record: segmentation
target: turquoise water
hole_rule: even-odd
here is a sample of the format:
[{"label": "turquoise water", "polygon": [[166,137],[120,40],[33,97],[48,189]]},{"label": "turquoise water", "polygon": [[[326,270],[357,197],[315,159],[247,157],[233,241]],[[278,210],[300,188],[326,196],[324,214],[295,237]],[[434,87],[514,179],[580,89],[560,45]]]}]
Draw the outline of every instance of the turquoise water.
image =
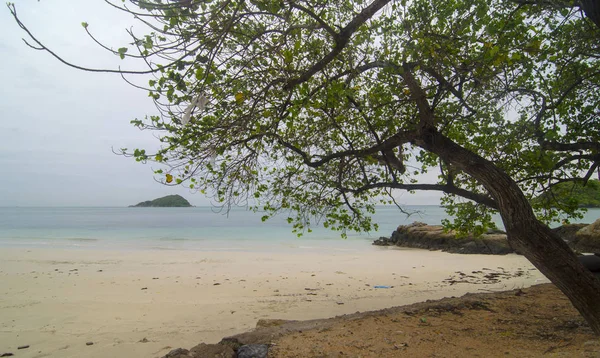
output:
[{"label": "turquoise water", "polygon": [[[260,251],[297,249],[312,250],[358,250],[369,246],[373,239],[382,236],[388,236],[399,225],[420,221],[430,224],[439,224],[446,215],[440,206],[408,206],[404,209],[415,213],[408,217],[394,207],[379,207],[374,219],[380,227],[378,232],[364,233],[350,232],[347,240],[340,239],[339,233],[320,227],[313,228],[313,232],[298,238],[291,231],[291,227],[285,220],[285,214],[262,223],[260,215],[238,208],[232,209],[228,215],[216,212],[214,208],[208,207],[178,208],[112,208],[108,207],[36,208],[32,207],[0,208],[0,247],[44,247],[135,250],[140,249],[150,249],[167,250],[171,249]],[[592,222],[600,217],[600,209],[590,209],[582,222]],[[500,224],[499,218],[495,219]]]}]

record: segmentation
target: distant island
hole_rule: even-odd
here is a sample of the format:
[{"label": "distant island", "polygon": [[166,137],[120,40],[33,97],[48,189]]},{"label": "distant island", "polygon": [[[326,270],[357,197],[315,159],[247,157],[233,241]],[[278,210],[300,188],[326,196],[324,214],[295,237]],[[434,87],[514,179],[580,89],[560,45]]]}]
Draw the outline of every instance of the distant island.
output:
[{"label": "distant island", "polygon": [[549,201],[552,203],[556,200],[561,203],[565,203],[574,202],[577,206],[585,208],[596,208],[600,207],[600,180],[590,179],[584,187],[581,183],[570,182],[566,182],[558,184],[552,188],[550,192],[545,193],[533,199],[533,203]]},{"label": "distant island", "polygon": [[186,199],[179,195],[171,195],[148,201],[141,202],[135,205],[131,205],[128,207],[193,207]]}]

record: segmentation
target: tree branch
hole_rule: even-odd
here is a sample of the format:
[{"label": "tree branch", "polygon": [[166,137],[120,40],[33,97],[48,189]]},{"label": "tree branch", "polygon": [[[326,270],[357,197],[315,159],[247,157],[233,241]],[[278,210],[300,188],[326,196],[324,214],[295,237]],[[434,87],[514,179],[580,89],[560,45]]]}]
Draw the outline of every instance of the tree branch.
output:
[{"label": "tree branch", "polygon": [[403,65],[404,70],[402,76],[408,88],[412,94],[412,98],[416,102],[419,112],[420,124],[421,128],[428,127],[435,127],[433,112],[427,100],[426,94],[420,85],[413,76],[411,72],[411,66],[407,65]]},{"label": "tree branch", "polygon": [[7,6],[11,14],[21,29],[25,31],[28,35],[39,47],[36,47],[29,44],[23,39],[28,46],[33,48],[33,49],[46,51],[59,61],[68,66],[80,70],[90,72],[110,73],[127,74],[149,74],[158,72],[163,69],[175,66],[180,61],[188,55],[186,54],[170,64],[150,70],[142,71],[121,70],[121,69],[116,70],[106,69],[97,69],[84,67],[76,65],[65,60],[50,49],[41,43],[21,21],[17,14],[15,4],[8,3]]},{"label": "tree branch", "polygon": [[440,191],[448,194],[455,195],[474,201],[480,204],[485,205],[493,209],[498,209],[498,203],[490,197],[485,195],[473,192],[447,184],[414,184],[392,183],[371,183],[356,189],[340,188],[341,190],[355,194],[359,194],[366,191],[378,188],[388,188],[405,190],[410,191],[416,190],[429,191]]},{"label": "tree branch", "polygon": [[589,150],[593,150],[600,151],[600,142],[595,142],[583,141],[572,143],[561,143],[555,142],[545,141],[541,143],[542,148],[547,150],[562,151],[570,151]]},{"label": "tree branch", "polygon": [[313,168],[317,168],[326,164],[332,160],[350,156],[363,157],[375,154],[375,153],[388,151],[403,144],[410,142],[416,138],[417,138],[417,131],[400,131],[384,141],[380,144],[368,148],[357,150],[347,150],[323,156],[317,161],[312,161],[309,155],[304,151],[290,143],[284,140],[279,136],[275,134],[268,134],[276,139],[280,144],[301,156],[305,165]]},{"label": "tree branch", "polygon": [[318,22],[325,31],[331,35],[333,39],[335,39],[340,35],[328,25],[324,20],[309,9],[305,8],[305,7],[294,2],[292,2],[291,5],[292,8],[295,8],[305,13]]},{"label": "tree branch", "polygon": [[335,42],[333,50],[310,68],[299,77],[289,80],[284,87],[284,90],[289,90],[300,84],[304,83],[308,80],[315,74],[319,72],[327,66],[331,61],[337,57],[348,43],[351,37],[355,31],[383,7],[392,0],[375,0],[348,23],[334,38]]},{"label": "tree branch", "polygon": [[424,67],[423,70],[428,73],[438,81],[442,86],[450,91],[459,101],[464,107],[472,113],[476,113],[478,112],[468,105],[465,100],[461,93],[449,82],[439,73],[430,67]]}]

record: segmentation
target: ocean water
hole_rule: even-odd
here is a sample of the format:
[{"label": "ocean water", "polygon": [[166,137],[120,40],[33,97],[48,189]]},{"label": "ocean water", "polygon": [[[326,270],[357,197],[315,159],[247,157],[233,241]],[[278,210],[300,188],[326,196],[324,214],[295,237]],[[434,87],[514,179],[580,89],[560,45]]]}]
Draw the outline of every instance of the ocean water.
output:
[{"label": "ocean water", "polygon": [[[373,220],[379,224],[378,232],[362,233],[348,232],[348,239],[342,239],[339,233],[320,227],[314,227],[312,233],[305,233],[300,239],[294,234],[284,215],[262,222],[260,214],[250,212],[242,208],[233,208],[227,216],[211,207],[169,208],[77,207],[0,207],[0,247],[46,247],[80,249],[171,250],[183,249],[217,251],[270,251],[309,250],[359,251],[371,246],[371,242],[380,236],[389,236],[397,226],[419,221],[431,224],[438,224],[447,216],[440,206],[408,206],[404,209],[414,214],[407,216],[394,207],[379,207]],[[590,209],[581,222],[592,222],[600,217],[600,209]],[[502,227],[500,219],[496,216],[495,221]]]}]

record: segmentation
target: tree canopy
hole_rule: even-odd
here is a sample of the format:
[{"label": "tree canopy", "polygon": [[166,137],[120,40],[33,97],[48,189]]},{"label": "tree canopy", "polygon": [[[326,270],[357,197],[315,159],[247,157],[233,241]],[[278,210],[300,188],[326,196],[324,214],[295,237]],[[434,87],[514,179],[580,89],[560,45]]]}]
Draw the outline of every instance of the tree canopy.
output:
[{"label": "tree canopy", "polygon": [[[140,149],[133,153],[139,161],[154,160],[168,165],[175,181],[214,195],[217,201],[226,205],[249,205],[270,215],[282,211],[295,213],[289,217],[298,230],[311,224],[311,217],[324,218],[324,225],[336,229],[372,230],[370,216],[376,203],[392,203],[392,190],[437,190],[446,193],[443,202],[459,220],[447,226],[472,231],[491,225],[490,211],[496,208],[495,201],[478,180],[416,145],[414,131],[420,124],[416,101],[423,95],[430,104],[437,129],[460,146],[488,159],[511,176],[530,198],[565,180],[588,180],[598,167],[599,155],[597,28],[575,8],[496,1],[309,1],[134,1],[143,12],[136,15],[154,29],[147,36],[134,36],[133,46],[118,48],[117,55],[142,57],[157,77],[149,81],[149,94],[156,102],[161,114],[132,122],[140,128],[159,131],[163,149],[151,155]],[[419,174],[431,171],[440,171],[438,183],[418,183]],[[558,219],[558,212],[547,205],[537,207],[542,220]],[[573,207],[560,206],[564,213],[576,215]]]},{"label": "tree canopy", "polygon": [[[530,198],[565,180],[588,180],[598,167],[600,123],[598,117],[598,29],[574,7],[523,2],[489,1],[293,1],[266,0],[246,1],[150,1],[132,1],[139,9],[121,7],[151,28],[148,34],[132,36],[132,44],[111,51],[121,57],[136,57],[144,60],[155,77],[148,82],[148,91],[161,113],[132,121],[139,128],[158,131],[163,148],[155,154],[139,148],[131,154],[141,161],[153,160],[169,165],[170,172],[156,171],[167,184],[184,184],[212,195],[223,205],[249,205],[270,215],[282,211],[289,212],[296,229],[304,229],[314,217],[324,219],[324,225],[336,229],[373,230],[369,215],[377,203],[393,203],[393,190],[436,190],[446,193],[443,202],[458,221],[445,223],[453,228],[476,231],[492,224],[490,214],[496,207],[495,200],[478,180],[416,145],[414,131],[420,124],[416,102],[422,94],[431,105],[436,129],[459,145],[487,159],[510,175]],[[534,202],[542,220],[559,219],[555,206]],[[418,183],[419,175],[432,171],[440,173],[438,183]],[[575,207],[557,206],[564,212],[576,217]]]}]

